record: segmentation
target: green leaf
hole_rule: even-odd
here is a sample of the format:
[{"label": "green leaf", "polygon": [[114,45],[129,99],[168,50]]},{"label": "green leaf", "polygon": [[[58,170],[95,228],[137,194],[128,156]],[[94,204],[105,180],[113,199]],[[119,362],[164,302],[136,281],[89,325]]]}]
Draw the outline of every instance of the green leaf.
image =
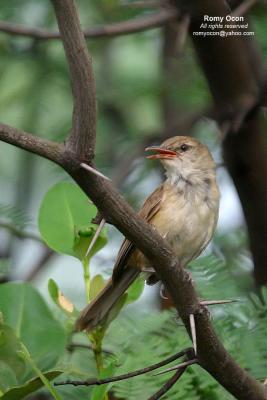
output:
[{"label": "green leaf", "polygon": [[[54,250],[58,252],[71,255],[82,260],[85,256],[88,247],[97,228],[98,227],[90,222],[95,216],[97,211],[96,207],[90,203],[87,197],[84,193],[77,185],[67,182],[61,182],[52,187],[46,194],[42,202],[39,212],[39,230],[44,241]],[[106,242],[106,235],[102,231],[100,236],[92,251],[91,255],[100,249]]]},{"label": "green leaf", "polygon": [[54,318],[51,312],[41,296],[30,284],[24,283],[7,283],[0,285],[0,310],[2,311],[5,323],[14,329],[16,335],[26,346],[37,364],[41,370],[47,370],[53,368],[59,358],[63,353],[66,345],[66,333],[62,326]]},{"label": "green leaf", "polygon": [[[6,325],[2,324],[0,326],[0,358],[1,362],[8,366],[14,373],[17,379],[24,373],[25,369],[25,362],[19,357],[18,352],[20,350],[21,346],[20,342],[12,328]],[[0,380],[0,387],[2,391],[4,387],[2,386]]]},{"label": "green leaf", "polygon": [[[44,386],[44,385],[40,378],[39,377],[35,377],[35,378],[29,380],[25,383],[21,385],[12,387],[12,388],[5,393],[4,393],[2,397],[0,397],[1,400],[18,400],[23,398],[39,389]],[[48,381],[52,380],[58,376],[63,372],[59,370],[52,370],[54,371],[49,371],[44,373],[44,375]]]},{"label": "green leaf", "polygon": [[99,274],[95,276],[94,277],[91,281],[90,286],[90,300],[93,300],[104,287],[106,283],[102,275]]},{"label": "green leaf", "polygon": [[127,299],[126,304],[132,303],[136,301],[142,294],[144,289],[145,283],[143,278],[142,277],[138,277],[140,278],[137,278],[127,291],[128,296]]}]

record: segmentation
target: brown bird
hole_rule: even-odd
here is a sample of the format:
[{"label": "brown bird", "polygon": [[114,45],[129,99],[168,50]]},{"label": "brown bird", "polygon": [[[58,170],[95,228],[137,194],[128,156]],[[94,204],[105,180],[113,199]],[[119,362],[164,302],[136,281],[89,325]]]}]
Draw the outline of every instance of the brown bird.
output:
[{"label": "brown bird", "polygon": [[[168,139],[159,146],[148,147],[145,151],[152,150],[157,153],[146,157],[152,159],[160,159],[166,171],[166,180],[148,197],[139,213],[141,217],[154,226],[160,234],[169,244],[183,267],[198,256],[205,248],[211,239],[217,223],[219,204],[219,192],[216,181],[215,168],[215,163],[207,147],[194,138],[183,136],[177,136]],[[76,323],[76,329],[89,331],[101,324],[117,301],[129,287],[142,271],[152,270],[147,279],[147,283],[152,284],[158,280],[152,267],[146,258],[129,240],[125,239],[122,244],[115,263],[112,277],[104,288],[92,302],[85,307]]]}]

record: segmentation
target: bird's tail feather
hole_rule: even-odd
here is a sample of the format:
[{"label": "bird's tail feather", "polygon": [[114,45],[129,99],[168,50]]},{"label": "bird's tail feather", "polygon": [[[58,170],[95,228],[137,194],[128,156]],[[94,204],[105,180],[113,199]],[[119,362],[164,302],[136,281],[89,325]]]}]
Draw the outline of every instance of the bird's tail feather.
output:
[{"label": "bird's tail feather", "polygon": [[75,327],[77,331],[85,330],[90,331],[99,325],[105,319],[116,302],[129,287],[134,280],[136,279],[140,272],[140,270],[133,267],[127,266],[119,278],[115,282],[110,279],[102,290],[95,298],[92,302],[87,305],[81,313],[78,319],[77,319]]}]

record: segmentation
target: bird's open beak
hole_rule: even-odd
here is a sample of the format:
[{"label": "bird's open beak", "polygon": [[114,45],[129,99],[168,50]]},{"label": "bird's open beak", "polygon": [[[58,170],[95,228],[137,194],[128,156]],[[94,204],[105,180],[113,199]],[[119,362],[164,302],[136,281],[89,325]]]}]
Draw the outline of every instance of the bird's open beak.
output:
[{"label": "bird's open beak", "polygon": [[155,151],[158,153],[147,156],[146,158],[153,159],[173,159],[177,157],[178,157],[177,153],[171,150],[166,149],[156,146],[150,146],[145,149],[145,151]]}]

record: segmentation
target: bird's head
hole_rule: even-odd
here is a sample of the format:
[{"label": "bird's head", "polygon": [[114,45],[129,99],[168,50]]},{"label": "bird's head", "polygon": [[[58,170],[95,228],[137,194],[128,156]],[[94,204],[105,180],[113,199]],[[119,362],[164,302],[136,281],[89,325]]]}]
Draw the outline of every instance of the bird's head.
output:
[{"label": "bird's head", "polygon": [[145,151],[153,151],[157,153],[147,156],[150,159],[159,159],[162,163],[168,175],[173,175],[175,174],[185,176],[193,174],[197,172],[210,170],[215,168],[215,163],[207,147],[194,138],[185,136],[176,136],[166,140],[159,146],[146,147]]}]

